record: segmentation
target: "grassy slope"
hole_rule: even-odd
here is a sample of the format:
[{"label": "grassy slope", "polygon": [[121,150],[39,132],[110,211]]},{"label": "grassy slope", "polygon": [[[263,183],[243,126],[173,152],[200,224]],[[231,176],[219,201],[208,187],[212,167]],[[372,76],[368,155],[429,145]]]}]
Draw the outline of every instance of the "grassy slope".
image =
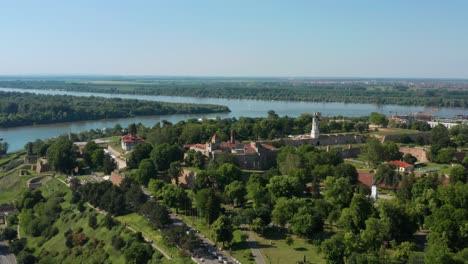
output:
[{"label": "grassy slope", "polygon": [[[64,187],[64,185],[56,179],[52,178],[41,187],[42,194],[46,197],[50,196],[53,193],[59,191],[66,192],[65,201],[61,204],[63,209],[59,219],[55,222],[54,226],[58,228],[59,232],[57,235],[46,241],[40,237],[25,236],[24,229],[21,229],[21,237],[28,237],[28,246],[35,249],[37,253],[46,250],[50,252],[61,253],[67,250],[65,243],[65,238],[63,234],[69,229],[76,230],[83,227],[83,231],[90,239],[95,238],[104,241],[105,245],[102,249],[95,249],[101,251],[105,251],[109,256],[109,263],[125,263],[122,252],[112,247],[111,243],[111,239],[114,234],[120,234],[124,239],[130,236],[131,231],[127,230],[120,224],[109,230],[105,227],[101,226],[94,230],[88,226],[88,220],[90,215],[95,213],[93,209],[88,209],[85,213],[80,213],[75,206],[69,203],[71,193],[69,189]],[[74,256],[74,259],[66,258],[72,263],[76,263],[84,261],[80,256]],[[104,217],[103,215],[97,215],[98,223],[100,223]]]}]

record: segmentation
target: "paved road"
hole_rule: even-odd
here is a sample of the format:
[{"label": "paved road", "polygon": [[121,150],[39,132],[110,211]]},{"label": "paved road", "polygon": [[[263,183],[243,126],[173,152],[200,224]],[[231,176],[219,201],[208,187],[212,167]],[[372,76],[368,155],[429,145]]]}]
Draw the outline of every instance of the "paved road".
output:
[{"label": "paved road", "polygon": [[0,263],[3,264],[16,264],[16,260],[15,255],[9,253],[8,251],[8,247],[6,243],[0,241]]},{"label": "paved road", "polygon": [[[229,263],[234,264],[232,263],[237,263],[235,259],[233,257],[223,250],[216,249],[215,243],[206,237],[202,234],[198,232],[196,234],[201,241],[202,241],[205,246],[211,250],[216,252],[216,258],[214,254],[210,254],[207,252],[197,258],[192,258],[192,260],[198,263],[218,264],[220,263],[218,257],[221,256],[221,258]],[[181,225],[185,223],[188,227],[194,229],[192,230],[197,230],[192,227],[192,226],[185,222],[180,218],[173,214],[171,214],[171,218],[173,222],[174,225]]]},{"label": "paved road", "polygon": [[242,225],[241,227],[244,233],[248,235],[247,242],[255,259],[255,262],[258,264],[266,264],[266,262],[261,253],[259,249],[258,244],[254,238],[251,231],[247,229],[247,227],[246,225]]}]

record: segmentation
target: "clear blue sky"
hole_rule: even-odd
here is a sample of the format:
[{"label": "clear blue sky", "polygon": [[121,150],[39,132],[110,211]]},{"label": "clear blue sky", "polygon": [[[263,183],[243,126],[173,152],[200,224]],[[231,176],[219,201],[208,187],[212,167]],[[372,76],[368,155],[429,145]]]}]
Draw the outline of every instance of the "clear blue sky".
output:
[{"label": "clear blue sky", "polygon": [[19,1],[3,1],[0,5],[0,74],[104,74],[129,75],[254,76],[362,77],[417,77],[468,78],[468,1],[392,0],[387,1],[371,0],[316,1],[310,0],[301,1],[223,0],[205,1],[201,0],[183,1],[172,0],[164,1],[106,1],[102,0],[56,1],[41,0]]}]

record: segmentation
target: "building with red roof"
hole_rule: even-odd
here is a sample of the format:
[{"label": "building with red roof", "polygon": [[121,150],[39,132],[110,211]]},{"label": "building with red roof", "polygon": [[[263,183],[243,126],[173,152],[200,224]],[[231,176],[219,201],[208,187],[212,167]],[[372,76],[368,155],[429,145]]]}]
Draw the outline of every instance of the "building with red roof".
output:
[{"label": "building with red roof", "polygon": [[410,164],[407,163],[402,161],[395,160],[393,161],[389,161],[388,164],[391,164],[396,166],[398,171],[403,172],[409,172],[413,170],[414,169],[414,165]]},{"label": "building with red roof", "polygon": [[136,145],[140,143],[145,142],[145,140],[135,135],[129,134],[127,134],[121,137],[121,146],[124,151],[129,151],[133,150]]},{"label": "building with red roof", "polygon": [[271,145],[254,142],[242,143],[234,139],[234,135],[232,131],[230,140],[225,142],[221,142],[220,138],[215,134],[211,137],[211,141],[205,144],[188,144],[184,145],[185,148],[201,152],[204,155],[210,158],[215,159],[219,158],[224,153],[229,153],[235,155],[239,162],[240,169],[257,170],[266,170],[272,167],[276,160],[276,155],[280,150]]}]

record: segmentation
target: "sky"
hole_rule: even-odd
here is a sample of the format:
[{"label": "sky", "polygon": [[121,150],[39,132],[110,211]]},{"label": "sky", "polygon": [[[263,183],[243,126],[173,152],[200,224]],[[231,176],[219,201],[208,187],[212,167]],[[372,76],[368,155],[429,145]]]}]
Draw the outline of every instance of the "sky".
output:
[{"label": "sky", "polygon": [[189,76],[257,76],[282,77],[374,77],[468,78],[468,1],[394,0],[388,1],[370,0],[316,1],[312,0],[254,1],[235,0],[147,1],[90,0],[70,1],[56,0],[0,1],[0,75],[58,74]]}]

